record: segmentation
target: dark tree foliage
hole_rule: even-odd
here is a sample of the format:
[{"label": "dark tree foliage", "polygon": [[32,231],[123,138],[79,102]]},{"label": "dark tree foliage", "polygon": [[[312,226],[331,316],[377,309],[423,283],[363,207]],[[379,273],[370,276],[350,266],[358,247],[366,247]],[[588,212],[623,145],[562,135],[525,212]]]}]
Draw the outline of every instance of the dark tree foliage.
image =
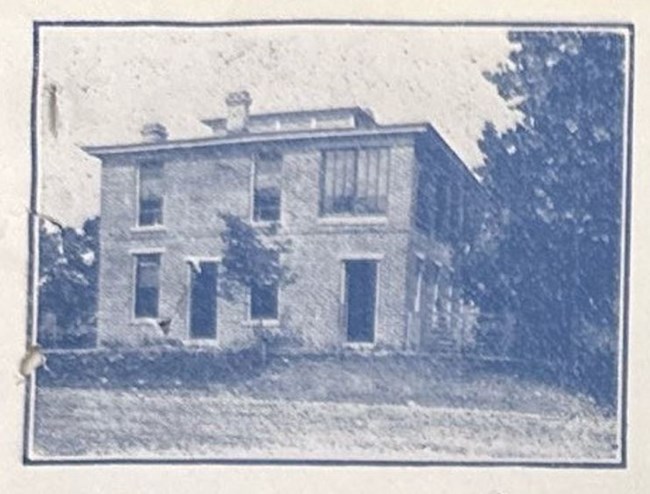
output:
[{"label": "dark tree foliage", "polygon": [[[272,285],[281,286],[292,283],[295,279],[294,275],[288,267],[282,263],[281,254],[290,251],[290,242],[278,240],[272,237],[275,232],[275,227],[261,228],[252,226],[233,214],[224,213],[219,215],[225,224],[225,229],[221,232],[220,236],[224,246],[220,272],[219,295],[228,300],[234,299],[236,293],[242,288],[246,289],[267,287]],[[262,365],[267,363],[267,349],[269,344],[281,341],[289,336],[286,332],[290,328],[266,328],[260,320],[255,330],[260,345]]]},{"label": "dark tree foliage", "polygon": [[289,247],[288,243],[268,240],[261,229],[253,227],[235,215],[229,214],[220,214],[221,219],[225,222],[225,229],[221,232],[220,236],[224,246],[220,275],[220,294],[225,298],[231,299],[238,286],[246,288],[276,284],[284,284],[292,281],[292,277],[288,268],[282,264],[280,254],[288,251]]},{"label": "dark tree foliage", "polygon": [[504,212],[496,249],[492,251],[474,251],[469,260],[467,290],[485,312],[511,311],[517,318],[518,356],[549,362],[564,377],[600,380],[585,385],[599,392],[612,383],[615,375],[615,347],[617,339],[618,291],[620,254],[624,89],[624,38],[615,34],[564,32],[516,32],[508,37],[519,46],[511,55],[509,65],[485,76],[496,85],[501,96],[522,114],[521,122],[513,129],[501,135],[490,125],[486,126],[480,146],[486,158],[482,172],[485,184],[500,198]]},{"label": "dark tree foliage", "polygon": [[[86,346],[93,343],[97,304],[99,247],[99,217],[87,219],[80,230],[68,227],[48,228],[49,224],[42,219],[39,226],[39,340],[46,346]],[[55,332],[44,323],[49,314],[55,316]]]}]

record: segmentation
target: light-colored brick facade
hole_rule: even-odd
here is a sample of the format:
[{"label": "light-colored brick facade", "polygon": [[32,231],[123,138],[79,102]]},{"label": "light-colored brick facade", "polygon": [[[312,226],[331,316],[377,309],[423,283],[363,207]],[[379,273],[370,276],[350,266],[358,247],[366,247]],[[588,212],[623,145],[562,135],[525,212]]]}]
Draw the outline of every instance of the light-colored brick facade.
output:
[{"label": "light-colored brick facade", "polygon": [[[280,288],[278,324],[299,337],[294,350],[308,352],[335,351],[348,346],[342,315],[343,262],[350,259],[370,259],[378,261],[376,310],[373,349],[430,350],[459,338],[452,322],[440,325],[432,314],[438,309],[434,297],[449,296],[448,307],[452,315],[459,305],[452,288],[457,270],[452,261],[452,242],[436,239],[435,233],[425,235],[416,228],[417,183],[422,167],[438,167],[462,185],[466,204],[471,204],[476,195],[470,174],[429,125],[378,126],[366,117],[355,124],[354,115],[359,109],[341,110],[344,119],[353,116],[349,127],[336,128],[336,114],[330,116],[330,128],[320,122],[318,112],[278,114],[273,132],[221,132],[219,121],[205,122],[215,129],[215,137],[188,141],[167,140],[164,135],[136,145],[96,147],[85,149],[102,160],[101,195],[100,279],[98,325],[100,342],[141,342],[146,338],[161,338],[161,330],[153,321],[134,318],[134,256],[140,253],[160,253],[159,318],[171,318],[169,337],[189,341],[188,316],[188,288],[191,259],[219,259],[223,248],[219,234],[224,225],[218,213],[230,213],[251,221],[253,166],[255,153],[272,148],[282,152],[281,215],[277,230],[278,238],[291,240],[291,250],[282,259],[295,275],[295,282]],[[321,165],[324,149],[378,147],[390,149],[387,214],[372,216],[323,216],[319,210]],[[255,342],[254,325],[249,319],[248,294],[243,288],[233,301],[217,298],[216,338],[205,342],[225,349],[242,347]],[[164,224],[138,228],[138,166],[152,158],[164,164]],[[434,286],[423,286],[417,271],[422,261],[434,263],[440,269]],[[428,162],[420,148],[444,149],[445,163]],[[271,117],[260,115],[257,124],[266,126]],[[309,128],[305,129],[298,124],[307,117]],[[465,216],[473,209],[467,205]]]}]

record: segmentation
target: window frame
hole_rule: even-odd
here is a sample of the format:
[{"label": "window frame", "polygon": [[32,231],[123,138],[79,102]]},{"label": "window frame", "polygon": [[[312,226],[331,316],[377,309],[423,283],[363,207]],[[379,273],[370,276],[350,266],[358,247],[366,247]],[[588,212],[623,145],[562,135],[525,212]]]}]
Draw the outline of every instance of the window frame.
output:
[{"label": "window frame", "polygon": [[416,254],[415,257],[415,275],[416,281],[415,286],[415,290],[412,309],[414,314],[419,315],[422,311],[422,304],[424,296],[425,284],[425,276],[426,260],[424,256]]},{"label": "window frame", "polygon": [[255,323],[275,323],[279,322],[280,316],[280,284],[278,281],[275,285],[275,313],[276,311],[275,317],[259,317],[253,315],[253,300],[254,288],[250,287],[248,291],[249,292],[248,309],[248,321]]},{"label": "window frame", "polygon": [[[165,163],[161,160],[152,159],[148,160],[143,160],[137,163],[136,170],[136,185],[135,190],[136,198],[135,202],[136,208],[135,221],[135,225],[134,229],[139,230],[160,230],[165,229],[165,190]],[[145,166],[154,164],[160,167],[162,179],[161,177],[163,191],[161,194],[160,221],[159,223],[144,224],[141,222],[142,204],[142,171]]]},{"label": "window frame", "polygon": [[[371,145],[367,146],[329,147],[321,150],[321,156],[319,168],[319,189],[318,216],[320,220],[335,219],[362,219],[366,218],[370,220],[384,219],[388,217],[389,210],[390,184],[390,173],[392,157],[391,146],[387,145]],[[376,212],[364,212],[356,213],[353,208],[349,211],[326,211],[325,205],[326,189],[327,166],[328,162],[327,157],[328,153],[341,152],[354,152],[354,158],[353,165],[354,193],[353,200],[357,202],[360,198],[358,193],[359,189],[359,158],[361,153],[370,151],[386,152],[385,189],[386,194],[384,211],[380,210]],[[378,165],[376,181],[377,190],[375,195],[378,203],[380,197],[379,193],[380,189],[379,185],[381,181],[381,161]],[[366,170],[365,180],[368,180],[368,171]],[[369,190],[368,186],[365,190]]]},{"label": "window frame", "polygon": [[450,236],[455,239],[462,238],[463,228],[463,201],[464,199],[462,179],[459,177],[455,177],[450,186],[449,209],[449,224]]},{"label": "window frame", "polygon": [[[162,258],[164,250],[160,249],[151,249],[153,250],[131,251],[133,270],[132,276],[133,280],[132,301],[131,316],[133,321],[138,322],[147,320],[160,318],[160,305],[162,290],[161,278]],[[138,315],[137,310],[138,306],[139,278],[138,276],[139,272],[139,258],[144,256],[157,256],[158,260],[157,267],[157,286],[156,309],[156,315]]]},{"label": "window frame", "polygon": [[[276,149],[262,149],[254,152],[251,157],[250,198],[250,220],[252,225],[268,225],[281,224],[283,216],[283,190],[282,186],[284,163],[284,154]],[[280,163],[279,184],[280,195],[277,219],[268,220],[256,218],[256,188],[257,167],[259,158],[263,153],[274,154],[278,154]]]},{"label": "window frame", "polygon": [[433,233],[435,238],[439,240],[446,241],[450,238],[451,228],[451,217],[450,213],[452,181],[451,177],[446,173],[438,173],[435,185],[435,212]]},{"label": "window frame", "polygon": [[433,236],[435,231],[437,213],[436,208],[437,176],[430,163],[423,160],[418,160],[417,186],[415,192],[415,212],[413,222],[416,229],[428,237]]},{"label": "window frame", "polygon": [[430,306],[427,314],[423,316],[427,318],[427,323],[434,331],[436,330],[441,311],[438,305],[441,291],[441,281],[443,273],[443,265],[433,260],[425,260],[425,284],[429,286],[430,292],[427,296],[430,297]]},{"label": "window frame", "polygon": [[[255,325],[259,324],[266,325],[277,325],[279,322],[281,311],[281,295],[282,281],[278,280],[275,285],[276,285],[276,313],[275,317],[254,317],[252,312],[253,304],[253,287],[249,286],[247,290],[246,325]],[[274,251],[277,256],[277,261],[281,262],[282,258],[282,254],[278,251]]]}]

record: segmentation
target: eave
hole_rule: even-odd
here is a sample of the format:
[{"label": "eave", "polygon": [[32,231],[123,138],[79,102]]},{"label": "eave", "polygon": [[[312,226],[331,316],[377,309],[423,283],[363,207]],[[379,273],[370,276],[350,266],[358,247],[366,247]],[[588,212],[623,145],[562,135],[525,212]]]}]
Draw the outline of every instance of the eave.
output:
[{"label": "eave", "polygon": [[117,155],[179,151],[187,151],[238,145],[291,142],[345,138],[384,137],[419,134],[429,132],[433,130],[430,124],[426,123],[383,126],[359,129],[346,129],[312,130],[288,132],[275,132],[251,134],[242,134],[180,140],[171,140],[147,143],[138,143],[101,146],[81,146],[82,150],[91,155],[101,159],[105,157]]}]

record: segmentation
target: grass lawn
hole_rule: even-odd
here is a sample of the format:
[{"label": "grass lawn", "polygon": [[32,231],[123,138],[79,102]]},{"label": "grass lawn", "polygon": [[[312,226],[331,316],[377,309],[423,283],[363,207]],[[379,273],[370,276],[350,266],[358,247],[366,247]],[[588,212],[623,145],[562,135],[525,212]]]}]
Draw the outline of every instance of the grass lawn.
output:
[{"label": "grass lawn", "polygon": [[34,454],[45,457],[57,456],[152,457],[176,458],[207,457],[217,459],[266,459],[449,460],[481,460],[614,461],[618,450],[615,418],[607,416],[585,397],[578,397],[548,385],[497,374],[465,372],[461,368],[405,359],[312,359],[274,360],[263,373],[249,379],[192,389],[181,386],[164,389],[135,388],[127,389],[93,389],[58,387],[40,387],[37,392],[34,438]]}]

